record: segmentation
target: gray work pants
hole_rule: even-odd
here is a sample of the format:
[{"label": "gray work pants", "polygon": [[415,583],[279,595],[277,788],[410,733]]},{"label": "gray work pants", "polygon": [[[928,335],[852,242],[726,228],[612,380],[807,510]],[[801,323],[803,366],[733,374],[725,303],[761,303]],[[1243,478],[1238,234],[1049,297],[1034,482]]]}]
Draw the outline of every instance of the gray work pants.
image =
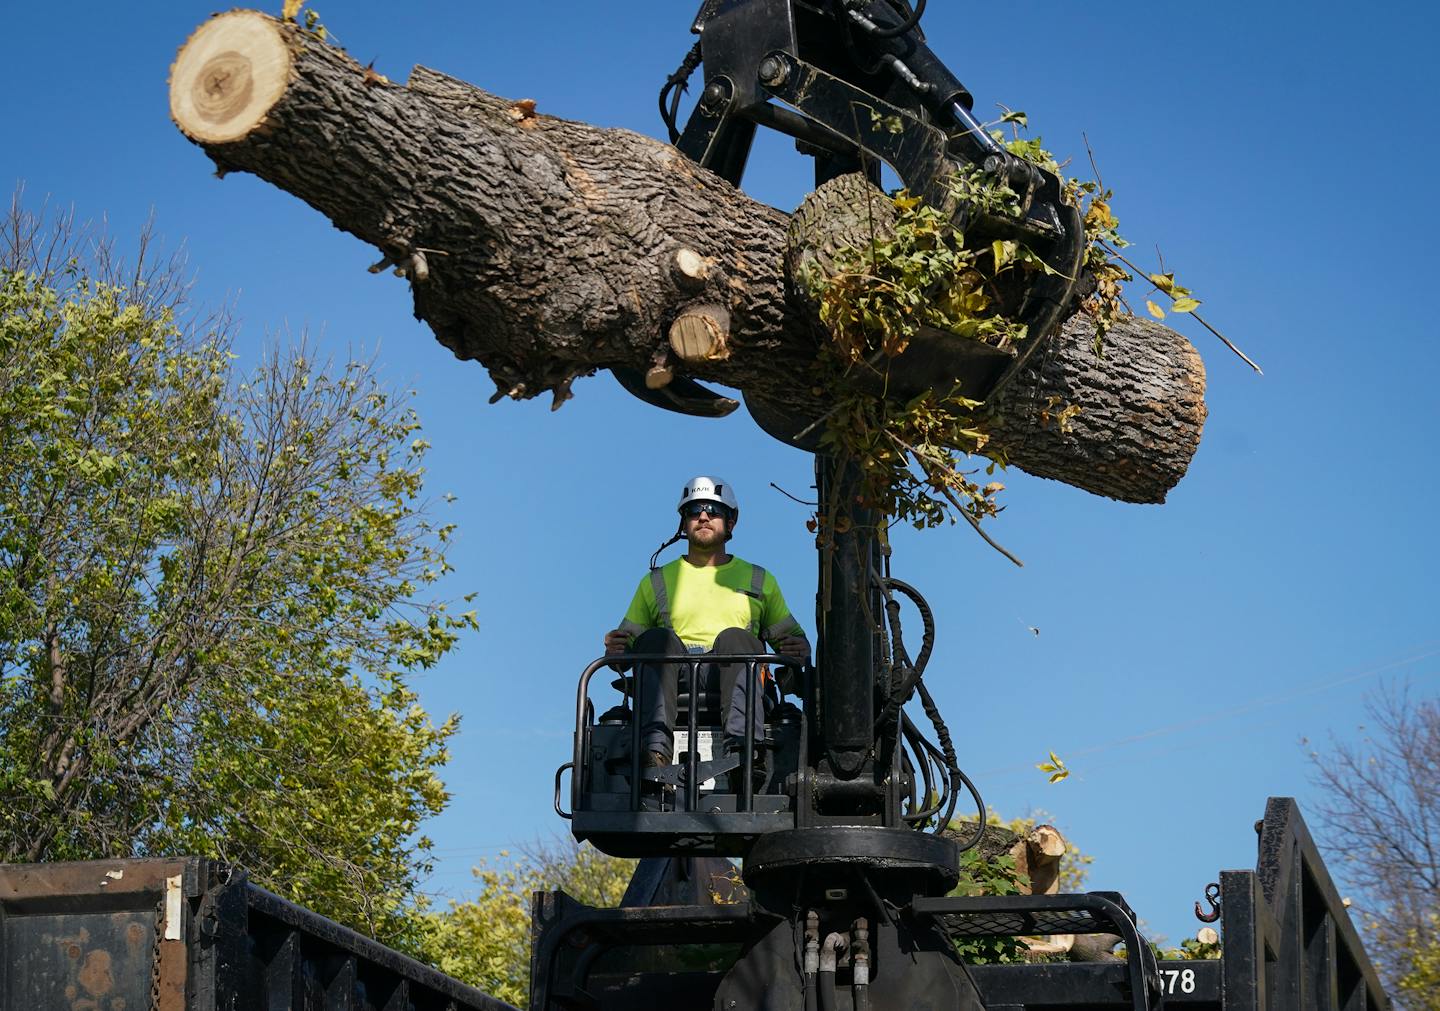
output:
[{"label": "gray work pants", "polygon": [[[641,721],[642,748],[672,758],[680,663],[645,663],[636,665],[637,688],[636,715]],[[730,738],[743,738],[745,734],[745,663],[697,662],[694,667],[699,692],[718,691],[724,719],[724,734]],[[683,654],[689,650],[670,629],[654,628],[640,634],[627,652],[634,654]],[[760,639],[748,630],[732,627],[720,632],[712,647],[712,653],[757,654],[766,652]],[[755,740],[762,744],[764,740],[764,690],[754,702],[750,720]]]}]

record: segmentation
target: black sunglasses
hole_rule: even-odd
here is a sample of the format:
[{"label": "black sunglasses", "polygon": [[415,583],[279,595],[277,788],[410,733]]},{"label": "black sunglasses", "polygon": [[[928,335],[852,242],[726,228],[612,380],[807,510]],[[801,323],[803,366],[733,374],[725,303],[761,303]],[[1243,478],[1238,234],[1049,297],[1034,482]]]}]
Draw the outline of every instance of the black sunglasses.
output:
[{"label": "black sunglasses", "polygon": [[729,520],[731,513],[728,507],[720,503],[709,501],[693,501],[685,505],[682,511],[683,515],[688,518],[698,517],[703,513],[707,513],[712,517],[721,518]]}]

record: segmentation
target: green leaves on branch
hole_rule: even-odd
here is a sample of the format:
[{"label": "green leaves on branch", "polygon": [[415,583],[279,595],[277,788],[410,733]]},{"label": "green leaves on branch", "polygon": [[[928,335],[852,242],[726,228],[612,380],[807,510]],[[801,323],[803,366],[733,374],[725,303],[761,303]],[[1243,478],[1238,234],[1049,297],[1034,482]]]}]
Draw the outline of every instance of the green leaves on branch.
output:
[{"label": "green leaves on branch", "polygon": [[1023,330],[990,312],[992,297],[986,286],[991,276],[1014,265],[1014,249],[999,269],[987,269],[986,258],[1006,255],[1005,249],[966,250],[963,235],[953,230],[948,217],[940,210],[902,192],[892,198],[898,214],[893,236],[874,240],[868,249],[849,248],[839,252],[829,277],[811,279],[812,291],[820,305],[820,318],[833,339],[832,355],[842,369],[853,368],[877,352],[886,359],[901,355],[924,326],[947,330],[1003,347],[1024,336]]},{"label": "green leaves on branch", "polygon": [[961,467],[963,456],[981,450],[986,440],[972,413],[976,404],[951,391],[929,391],[900,406],[874,391],[885,389],[889,363],[926,329],[943,330],[1005,348],[1025,338],[1024,328],[996,314],[991,283],[997,274],[1028,269],[1016,243],[997,243],[980,250],[969,249],[944,213],[903,192],[892,197],[897,214],[891,234],[873,238],[867,249],[850,247],[838,251],[828,274],[804,279],[819,306],[819,316],[832,339],[821,353],[819,387],[832,392],[833,405],[821,438],[822,445],[859,462],[866,505],[921,528],[940,524],[962,509],[975,520],[995,513],[993,497],[1001,485],[976,483]]},{"label": "green leaves on branch", "polygon": [[[1201,304],[1199,300],[1192,297],[1189,289],[1177,284],[1173,273],[1153,273],[1147,276],[1157,290],[1170,297],[1172,301],[1169,307],[1169,312],[1182,313],[1191,312]],[[1165,312],[1152,301],[1146,302],[1148,312],[1157,319],[1165,319]]]},{"label": "green leaves on branch", "polygon": [[[824,268],[814,267],[798,279],[817,304],[829,341],[820,353],[814,394],[830,399],[821,445],[859,463],[863,477],[862,504],[922,529],[963,518],[975,526],[1000,511],[995,496],[1001,485],[984,480],[1006,461],[987,449],[986,418],[957,389],[932,389],[901,403],[891,393],[891,363],[921,337],[944,340],[949,334],[1013,352],[1035,337],[1008,314],[1038,275],[1057,272],[1024,242],[1006,239],[971,244],[947,213],[901,191],[893,196],[894,228],[872,229],[868,242],[838,249]],[[1133,277],[1118,250],[1127,247],[1111,204],[1113,193],[1097,182],[1071,178],[1062,182],[1061,199],[1080,210],[1085,241],[1079,310],[1094,322],[1094,353],[1102,355],[1105,335],[1118,319],[1130,316],[1122,288]],[[953,202],[970,210],[972,219],[1022,217],[1022,197],[1001,179],[972,168],[951,179]],[[1037,138],[1007,137],[999,129],[992,133],[1011,152],[1064,179],[1062,168]],[[1170,298],[1170,312],[1192,312],[1200,303],[1169,274],[1155,274],[1149,279]],[[1084,407],[1050,398],[1041,409],[1042,420],[1065,432]],[[1026,114],[1005,109],[1001,122],[1023,128]],[[972,454],[990,457],[983,466],[966,463]],[[1151,312],[1163,317],[1164,311],[1150,302]],[[828,505],[821,516],[837,515]],[[818,530],[822,545],[829,532]]]},{"label": "green leaves on branch", "polygon": [[[950,894],[958,896],[1005,896],[1027,894],[1031,891],[1028,877],[1018,871],[1016,858],[1008,854],[1000,854],[985,860],[976,848],[962,853],[959,884]],[[995,935],[962,938],[953,941],[957,956],[966,964],[1014,964],[1026,962],[1027,945],[1018,937]]]},{"label": "green leaves on branch", "polygon": [[[974,524],[999,512],[995,497],[1004,486],[978,477],[979,467],[966,469],[965,458],[984,453],[988,439],[976,402],[962,397],[957,389],[931,389],[901,405],[886,395],[890,363],[925,332],[949,334],[1009,350],[1029,339],[1025,326],[1004,315],[1005,295],[1023,288],[1033,274],[1055,271],[1021,241],[997,240],[972,248],[946,212],[902,191],[891,198],[896,212],[893,230],[872,236],[867,248],[848,247],[838,251],[824,277],[817,271],[802,279],[819,305],[819,316],[832,341],[821,353],[819,387],[834,398],[821,444],[860,463],[865,504],[922,529],[963,518]],[[951,180],[956,201],[989,215],[1014,216],[1020,213],[1020,197],[1012,188],[983,173],[971,170]],[[1096,211],[1090,216],[1098,229],[1113,220],[1104,204]],[[1018,142],[1024,154],[1049,157],[1028,142]],[[1065,425],[1077,410],[1053,404]],[[983,466],[988,477],[1003,460],[993,459]],[[1023,121],[1023,114],[1011,114],[1011,121]]]}]

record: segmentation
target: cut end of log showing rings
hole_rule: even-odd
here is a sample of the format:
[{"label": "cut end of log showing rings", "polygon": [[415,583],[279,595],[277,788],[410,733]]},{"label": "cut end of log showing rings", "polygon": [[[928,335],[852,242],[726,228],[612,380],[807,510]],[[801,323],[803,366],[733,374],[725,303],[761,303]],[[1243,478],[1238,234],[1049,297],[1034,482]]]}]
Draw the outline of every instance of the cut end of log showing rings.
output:
[{"label": "cut end of log showing rings", "polygon": [[682,361],[691,362],[724,360],[729,357],[730,314],[724,307],[711,305],[689,307],[679,315],[669,329],[669,341],[672,349]]},{"label": "cut end of log showing rings", "polygon": [[244,137],[257,127],[290,84],[293,57],[277,22],[256,12],[234,11],[216,16],[199,28],[182,47],[170,75],[170,106],[172,118],[187,136],[200,143],[223,143]]}]

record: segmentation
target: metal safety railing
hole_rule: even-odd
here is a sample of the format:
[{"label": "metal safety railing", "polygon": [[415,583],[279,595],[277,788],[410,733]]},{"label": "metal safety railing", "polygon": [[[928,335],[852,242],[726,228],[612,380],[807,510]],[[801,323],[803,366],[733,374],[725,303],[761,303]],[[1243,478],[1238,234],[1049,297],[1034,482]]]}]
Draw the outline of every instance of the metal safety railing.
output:
[{"label": "metal safety railing", "polygon": [[[675,809],[690,812],[700,811],[700,784],[738,767],[743,773],[737,797],[737,812],[751,811],[754,803],[754,775],[756,748],[754,706],[764,706],[763,687],[769,668],[795,667],[808,685],[810,667],[791,658],[765,653],[742,654],[688,653],[680,654],[630,654],[598,658],[586,667],[577,686],[576,721],[572,762],[556,771],[556,811],[564,818],[583,808],[587,769],[595,720],[590,694],[593,677],[603,669],[616,669],[624,678],[626,667],[635,670],[628,678],[624,695],[631,702],[629,737],[629,783],[631,811],[641,811],[645,783],[676,784]],[[738,756],[701,762],[699,744],[701,699],[700,676],[702,666],[744,664],[743,716],[745,729]],[[642,709],[641,666],[659,667],[671,665],[678,682],[683,674],[689,692],[680,692],[677,683],[677,699],[689,696],[685,708],[684,747],[675,739],[672,754],[684,754],[684,762],[673,771],[649,769],[643,740],[647,728]],[[560,781],[567,766],[572,771],[570,813],[560,809]],[[657,669],[654,690],[660,692],[660,679],[668,675]]]},{"label": "metal safety railing", "polygon": [[[918,916],[937,920],[949,934],[960,936],[1014,936],[1107,933],[1119,936],[1125,945],[1126,987],[1129,1007],[1136,1011],[1149,1011],[1158,1005],[1162,983],[1154,955],[1135,925],[1134,917],[1118,895],[1093,892],[1077,894],[951,897],[916,897],[909,908]],[[1064,996],[1062,992],[1049,994],[1052,1000]]]}]

